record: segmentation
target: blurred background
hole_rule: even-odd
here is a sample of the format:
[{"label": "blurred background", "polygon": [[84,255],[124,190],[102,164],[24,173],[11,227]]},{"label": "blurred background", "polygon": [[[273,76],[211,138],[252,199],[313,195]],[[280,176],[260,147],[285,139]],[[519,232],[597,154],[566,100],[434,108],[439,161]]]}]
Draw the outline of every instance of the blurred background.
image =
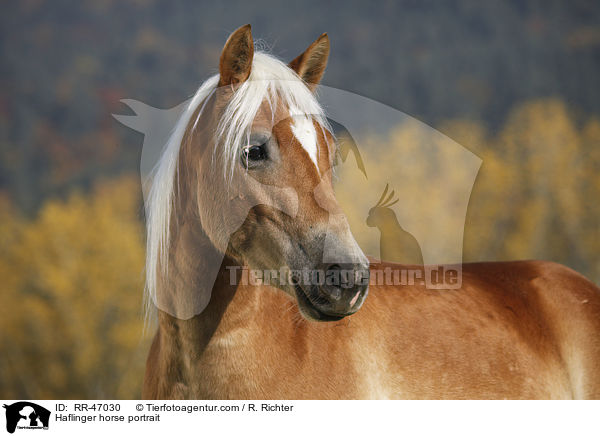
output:
[{"label": "blurred background", "polygon": [[[113,120],[111,113],[131,113],[119,100],[130,97],[164,109],[185,101],[208,76],[217,72],[219,52],[231,30],[251,22],[254,37],[275,55],[290,61],[324,31],[330,34],[333,49],[323,84],[363,95],[407,113],[449,136],[484,160],[469,204],[464,239],[464,261],[539,258],[562,262],[600,284],[600,2],[582,0],[481,2],[476,0],[430,1],[317,1],[285,2],[232,0],[210,3],[195,1],[60,1],[24,0],[3,3],[0,32],[0,398],[74,399],[139,398],[149,334],[143,335],[142,303],[144,242],[144,221],[139,173],[142,136]],[[389,143],[405,141],[410,133],[398,128],[383,138]]]}]

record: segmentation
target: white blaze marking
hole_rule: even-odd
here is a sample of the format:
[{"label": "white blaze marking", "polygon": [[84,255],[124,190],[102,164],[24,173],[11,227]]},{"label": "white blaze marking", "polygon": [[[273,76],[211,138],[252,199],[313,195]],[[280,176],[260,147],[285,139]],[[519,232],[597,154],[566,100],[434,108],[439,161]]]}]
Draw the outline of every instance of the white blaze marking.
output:
[{"label": "white blaze marking", "polygon": [[317,156],[317,137],[315,128],[312,119],[296,109],[292,108],[289,113],[293,117],[294,121],[291,128],[294,135],[309,155],[319,173],[319,170]]}]

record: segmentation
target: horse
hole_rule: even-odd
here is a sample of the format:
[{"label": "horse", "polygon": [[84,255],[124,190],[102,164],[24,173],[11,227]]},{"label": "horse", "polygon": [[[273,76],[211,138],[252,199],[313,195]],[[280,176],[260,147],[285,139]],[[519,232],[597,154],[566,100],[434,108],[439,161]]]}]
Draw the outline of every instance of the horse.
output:
[{"label": "horse", "polygon": [[[146,288],[151,301],[156,302],[157,331],[150,347],[142,390],[145,399],[600,399],[600,289],[580,274],[562,265],[542,260],[462,264],[462,281],[459,289],[431,289],[418,281],[409,284],[373,283],[372,278],[385,270],[405,267],[367,258],[356,242],[336,200],[331,182],[336,143],[314,93],[325,71],[331,45],[325,33],[288,64],[255,49],[249,24],[231,33],[221,53],[218,72],[201,86],[178,122],[153,175],[147,211]],[[278,270],[349,271],[354,280],[322,282],[243,280],[245,270]],[[327,246],[342,255],[343,263],[328,262],[323,253]],[[243,211],[244,217],[232,219],[233,211]],[[245,202],[249,210],[234,205]],[[218,266],[211,276],[209,265]]]}]

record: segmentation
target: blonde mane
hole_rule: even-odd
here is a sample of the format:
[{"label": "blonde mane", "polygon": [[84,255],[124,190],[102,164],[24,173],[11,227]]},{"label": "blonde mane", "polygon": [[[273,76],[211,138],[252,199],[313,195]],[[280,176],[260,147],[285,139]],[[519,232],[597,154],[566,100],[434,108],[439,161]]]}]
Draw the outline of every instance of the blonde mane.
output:
[{"label": "blonde mane", "polygon": [[[324,129],[331,130],[321,107],[313,94],[294,71],[281,61],[264,52],[255,52],[249,78],[236,89],[219,122],[216,130],[214,155],[221,158],[214,160],[223,164],[224,183],[231,182],[238,159],[241,146],[248,142],[252,123],[261,104],[266,101],[272,109],[281,103],[290,109],[294,116],[312,117]],[[218,74],[211,77],[202,84],[180,117],[151,175],[149,194],[145,207],[147,235],[146,260],[146,281],[145,286],[147,317],[152,302],[156,303],[157,279],[159,272],[167,275],[170,219],[173,212],[175,179],[178,173],[178,157],[184,135],[192,120],[193,115],[199,107],[198,115],[194,122],[192,131],[196,129],[206,103],[217,88],[219,79]]]}]

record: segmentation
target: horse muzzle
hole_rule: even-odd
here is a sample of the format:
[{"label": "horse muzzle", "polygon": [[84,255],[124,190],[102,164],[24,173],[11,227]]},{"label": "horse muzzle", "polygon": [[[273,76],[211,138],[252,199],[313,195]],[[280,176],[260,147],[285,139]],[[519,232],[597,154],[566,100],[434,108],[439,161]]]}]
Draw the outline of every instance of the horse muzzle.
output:
[{"label": "horse muzzle", "polygon": [[296,295],[301,312],[308,318],[318,321],[336,321],[354,313],[361,307],[368,293],[369,277],[369,269],[368,264],[322,264],[310,272],[304,271],[303,279],[294,284]]}]

